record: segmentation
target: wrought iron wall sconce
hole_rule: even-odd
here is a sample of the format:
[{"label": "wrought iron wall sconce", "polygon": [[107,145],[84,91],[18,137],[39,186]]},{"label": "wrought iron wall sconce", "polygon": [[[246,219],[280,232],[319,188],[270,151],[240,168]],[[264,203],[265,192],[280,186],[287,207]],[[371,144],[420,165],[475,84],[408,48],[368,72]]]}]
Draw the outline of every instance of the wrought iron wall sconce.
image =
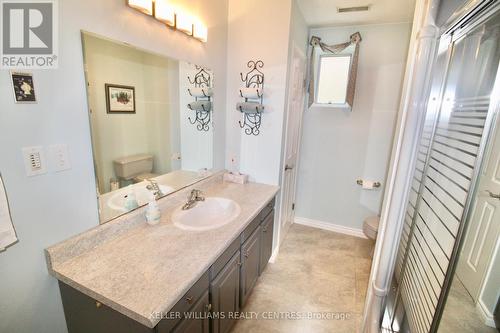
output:
[{"label": "wrought iron wall sconce", "polygon": [[197,124],[196,126],[199,131],[209,131],[210,127],[212,107],[212,90],[211,86],[212,80],[210,73],[200,66],[196,66],[197,73],[192,80],[189,76],[187,78],[189,82],[193,87],[188,89],[189,96],[195,97],[195,101],[190,103],[187,105],[188,109],[195,111],[195,115],[194,120],[191,116],[187,118],[192,125]]},{"label": "wrought iron wall sconce", "polygon": [[247,63],[247,67],[250,69],[244,76],[240,72],[240,78],[245,84],[245,88],[240,89],[239,93],[242,98],[244,98],[244,102],[238,103],[236,107],[237,110],[244,114],[243,121],[239,121],[240,128],[245,128],[245,134],[259,136],[262,117],[262,113],[264,110],[263,100],[264,78],[264,74],[260,69],[264,68],[264,64],[261,60],[255,61],[252,60]]}]

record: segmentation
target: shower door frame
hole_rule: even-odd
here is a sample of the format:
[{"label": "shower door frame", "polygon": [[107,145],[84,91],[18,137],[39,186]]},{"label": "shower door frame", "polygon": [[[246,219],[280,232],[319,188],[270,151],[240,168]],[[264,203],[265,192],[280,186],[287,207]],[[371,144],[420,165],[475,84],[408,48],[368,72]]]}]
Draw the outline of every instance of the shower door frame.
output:
[{"label": "shower door frame", "polygon": [[[471,183],[460,222],[453,248],[431,324],[429,332],[437,332],[449,292],[451,283],[457,266],[459,254],[464,242],[464,234],[472,212],[471,205],[476,195],[479,176],[483,165],[484,154],[495,128],[494,118],[499,116],[500,108],[500,66],[498,66],[495,81],[490,97],[490,102],[479,148],[471,179]],[[420,187],[424,185],[429,165],[429,158],[434,142],[434,133],[441,114],[443,86],[445,88],[448,78],[448,67],[453,56],[455,43],[496,14],[500,12],[500,4],[493,1],[486,1],[469,10],[468,14],[455,19],[444,31],[439,40],[448,40],[447,58],[445,64],[446,68],[441,82],[440,103],[434,121],[433,129],[423,171],[423,176]],[[400,274],[400,281],[394,294],[393,307],[388,311],[391,315],[390,321],[392,328],[397,317],[401,285],[407,263],[408,252],[413,238],[412,231],[415,225],[415,218],[413,218]],[[419,189],[417,204],[421,199],[421,189]],[[422,130],[417,141],[420,142]],[[394,272],[393,281],[396,277]]]}]

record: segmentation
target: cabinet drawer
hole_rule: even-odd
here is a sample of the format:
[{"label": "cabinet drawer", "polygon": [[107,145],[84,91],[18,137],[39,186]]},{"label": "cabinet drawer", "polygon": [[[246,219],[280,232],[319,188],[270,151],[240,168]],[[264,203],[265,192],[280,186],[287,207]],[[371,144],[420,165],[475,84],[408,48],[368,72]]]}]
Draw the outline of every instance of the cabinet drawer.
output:
[{"label": "cabinet drawer", "polygon": [[[171,314],[180,313],[182,316],[185,312],[189,312],[192,307],[200,300],[206,291],[207,293],[209,286],[209,275],[207,271],[189,290],[174,306],[168,313],[173,313]],[[170,332],[183,318],[176,318],[173,316],[171,316],[175,318],[167,318],[161,320],[158,325],[158,333]]]},{"label": "cabinet drawer", "polygon": [[232,242],[232,243],[216,261],[211,267],[210,269],[210,273],[211,279],[214,279],[231,259],[234,255],[240,248],[240,239],[239,237]]},{"label": "cabinet drawer", "polygon": [[[178,324],[172,331],[172,333],[209,333],[209,318],[208,314],[209,310],[209,293],[207,289],[195,304],[190,311],[190,317],[183,318]],[[163,333],[159,329],[157,333]]]},{"label": "cabinet drawer", "polygon": [[266,205],[259,214],[258,216],[261,222],[264,221],[271,211],[273,211],[275,206],[275,198],[273,198],[270,202],[266,204]]},{"label": "cabinet drawer", "polygon": [[275,205],[275,198],[273,198],[270,202],[265,205],[265,206],[257,216],[245,229],[242,233],[241,236],[241,243],[245,242],[260,224],[273,210]]}]

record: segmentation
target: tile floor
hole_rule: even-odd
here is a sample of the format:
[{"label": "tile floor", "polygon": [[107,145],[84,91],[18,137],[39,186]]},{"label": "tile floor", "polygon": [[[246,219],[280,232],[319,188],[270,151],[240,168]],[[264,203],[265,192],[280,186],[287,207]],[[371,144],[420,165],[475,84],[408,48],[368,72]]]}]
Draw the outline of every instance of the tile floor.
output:
[{"label": "tile floor", "polygon": [[[269,264],[257,283],[243,311],[244,313],[255,312],[259,319],[239,319],[231,333],[262,332],[276,333],[280,332],[293,333],[324,332],[358,333],[362,314],[370,270],[374,243],[370,240],[353,237],[319,229],[293,224],[281,247],[279,256],[274,264]],[[269,312],[297,313],[303,315],[310,313],[328,313],[332,316],[348,315],[348,319],[312,319],[278,320],[262,319],[274,315]]]},{"label": "tile floor", "polygon": [[486,333],[494,333],[498,330],[487,326],[482,322],[475,308],[473,300],[459,279],[455,277],[452,283],[438,331],[440,333],[454,333],[463,332]]}]

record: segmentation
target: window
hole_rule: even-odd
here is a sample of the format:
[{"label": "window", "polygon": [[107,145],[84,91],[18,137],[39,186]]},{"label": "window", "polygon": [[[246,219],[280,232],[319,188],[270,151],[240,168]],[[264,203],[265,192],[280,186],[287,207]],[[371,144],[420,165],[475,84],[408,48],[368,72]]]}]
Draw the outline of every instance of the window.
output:
[{"label": "window", "polygon": [[343,105],[346,104],[347,87],[348,85],[351,60],[351,54],[347,55],[324,55],[320,56],[319,67],[319,77],[317,85],[316,103],[321,104],[339,104]]}]

